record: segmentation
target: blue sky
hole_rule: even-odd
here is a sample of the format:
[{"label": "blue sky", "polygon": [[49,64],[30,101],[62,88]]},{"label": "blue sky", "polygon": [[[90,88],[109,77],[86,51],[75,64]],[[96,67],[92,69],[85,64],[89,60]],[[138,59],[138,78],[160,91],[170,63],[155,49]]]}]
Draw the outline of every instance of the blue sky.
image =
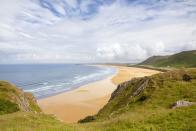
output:
[{"label": "blue sky", "polygon": [[185,50],[191,50],[196,49],[196,0],[1,0],[0,9],[0,63],[63,63],[108,62],[139,62],[153,55],[166,55],[171,54]]}]

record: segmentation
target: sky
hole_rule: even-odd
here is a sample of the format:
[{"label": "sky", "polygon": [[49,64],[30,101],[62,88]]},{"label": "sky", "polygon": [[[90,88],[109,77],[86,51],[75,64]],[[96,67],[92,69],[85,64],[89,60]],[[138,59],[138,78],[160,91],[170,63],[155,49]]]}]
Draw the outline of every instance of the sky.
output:
[{"label": "sky", "polygon": [[0,64],[31,63],[67,63],[112,62],[127,62],[134,63],[139,62],[153,55],[168,55],[186,50],[192,50],[196,49],[196,0],[0,0]]}]

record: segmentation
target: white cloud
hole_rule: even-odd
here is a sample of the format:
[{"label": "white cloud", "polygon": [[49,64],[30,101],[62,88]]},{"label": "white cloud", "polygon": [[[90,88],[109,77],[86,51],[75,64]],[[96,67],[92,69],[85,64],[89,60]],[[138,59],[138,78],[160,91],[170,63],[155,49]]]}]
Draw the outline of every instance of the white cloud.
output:
[{"label": "white cloud", "polygon": [[[72,11],[68,16],[58,17],[50,10],[41,6],[37,0],[32,1],[28,0],[2,0],[0,7],[0,63],[5,63],[9,62],[18,63],[25,63],[34,62],[38,63],[43,62],[106,62],[137,62],[153,55],[164,55],[178,52],[183,50],[196,49],[196,2],[192,0],[177,2],[175,0],[169,1],[154,2],[153,4],[149,4],[127,3],[121,0],[110,4],[105,4],[101,5],[90,0],[78,4],[76,0],[66,1],[70,5],[69,9],[77,9],[86,12],[90,10],[90,14],[84,21],[85,16],[81,16],[80,12],[76,15]],[[52,2],[56,10],[65,16],[66,14],[64,10],[65,7],[62,0]],[[88,8],[91,4],[93,9]],[[95,6],[97,6],[95,11]]]},{"label": "white cloud", "polygon": [[108,46],[106,45],[102,47],[98,47],[97,52],[97,56],[105,59],[106,58],[111,59],[115,59],[115,57],[121,56],[123,53],[122,49],[120,44],[116,43],[115,44],[111,44]]}]

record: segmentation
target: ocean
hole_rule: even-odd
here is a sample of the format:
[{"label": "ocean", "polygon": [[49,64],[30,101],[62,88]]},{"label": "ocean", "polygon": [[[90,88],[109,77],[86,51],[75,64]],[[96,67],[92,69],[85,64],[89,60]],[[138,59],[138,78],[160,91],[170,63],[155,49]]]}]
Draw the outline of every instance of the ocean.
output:
[{"label": "ocean", "polygon": [[33,93],[36,98],[39,99],[44,98],[64,92],[69,91],[86,84],[92,82],[103,79],[115,73],[116,69],[112,67],[102,67],[92,66],[80,64],[21,64],[13,65],[9,64],[11,65],[0,65],[0,80],[5,80],[10,82],[14,84],[18,87],[23,89],[24,91]]}]

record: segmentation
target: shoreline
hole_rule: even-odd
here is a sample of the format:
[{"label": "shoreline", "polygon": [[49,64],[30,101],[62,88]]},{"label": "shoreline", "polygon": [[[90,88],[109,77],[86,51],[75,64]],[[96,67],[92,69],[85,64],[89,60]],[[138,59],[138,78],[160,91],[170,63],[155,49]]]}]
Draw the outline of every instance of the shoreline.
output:
[{"label": "shoreline", "polygon": [[[118,84],[125,81],[132,79],[134,77],[139,77],[146,76],[154,74],[159,73],[159,71],[157,71],[132,67],[118,66],[109,66],[110,67],[114,67],[117,69],[116,73],[102,80],[96,81],[79,87],[73,90],[66,92],[61,93],[56,95],[41,99],[38,99],[38,103],[44,113],[51,114],[55,115],[57,118],[67,123],[75,123],[79,120],[87,116],[96,114],[108,101],[109,100],[112,93],[117,87]],[[102,65],[104,66],[108,66],[109,65]]]},{"label": "shoreline", "polygon": [[[92,83],[99,81],[101,81],[108,78],[108,77],[115,76],[118,72],[118,68],[114,67],[112,67],[116,70],[109,73],[111,74],[107,74],[101,77],[99,75],[99,78],[95,79],[92,80],[87,82],[81,83],[77,85],[70,86],[70,89],[69,89],[65,91],[58,92],[51,95],[43,96],[45,97],[39,97],[35,99],[38,101],[42,99],[45,99],[51,97],[56,96],[60,94],[72,91],[77,89],[81,87],[89,84]],[[88,66],[94,66],[100,68],[101,67],[102,68],[106,67],[110,67],[112,66],[97,65],[85,65]]]}]

